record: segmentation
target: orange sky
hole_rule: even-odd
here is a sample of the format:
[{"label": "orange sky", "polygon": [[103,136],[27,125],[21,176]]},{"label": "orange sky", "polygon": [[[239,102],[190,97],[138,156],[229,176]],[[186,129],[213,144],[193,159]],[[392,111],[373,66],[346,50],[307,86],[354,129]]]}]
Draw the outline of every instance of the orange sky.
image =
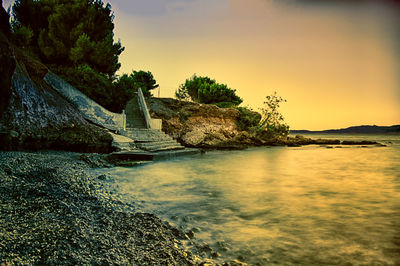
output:
[{"label": "orange sky", "polygon": [[243,106],[248,105],[256,109],[261,106],[264,98],[275,90],[288,101],[282,106],[282,112],[292,129],[307,129],[316,130],[366,124],[387,125],[400,124],[400,6],[383,5],[381,1],[346,1],[242,0],[109,0],[115,13],[115,37],[120,39],[125,49],[120,58],[122,65],[120,73],[130,73],[132,69],[151,71],[160,85],[162,97],[172,97],[177,87],[193,74],[210,76],[234,89],[244,100]]}]

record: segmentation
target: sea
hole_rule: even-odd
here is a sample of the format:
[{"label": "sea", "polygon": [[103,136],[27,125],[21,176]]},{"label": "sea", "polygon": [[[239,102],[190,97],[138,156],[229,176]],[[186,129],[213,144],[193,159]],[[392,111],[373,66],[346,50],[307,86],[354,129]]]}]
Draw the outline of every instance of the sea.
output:
[{"label": "sea", "polygon": [[384,135],[312,134],[305,137],[347,140],[374,140],[387,146],[369,146],[313,145],[298,147],[260,147],[237,151],[211,151],[204,154],[145,164],[138,167],[117,167],[103,170],[112,176],[120,193],[133,201],[140,211],[153,213],[174,226],[190,233],[193,243],[187,244],[208,247],[203,249],[203,255],[214,259],[216,263],[232,261],[241,262],[251,265],[400,265],[400,135]]}]

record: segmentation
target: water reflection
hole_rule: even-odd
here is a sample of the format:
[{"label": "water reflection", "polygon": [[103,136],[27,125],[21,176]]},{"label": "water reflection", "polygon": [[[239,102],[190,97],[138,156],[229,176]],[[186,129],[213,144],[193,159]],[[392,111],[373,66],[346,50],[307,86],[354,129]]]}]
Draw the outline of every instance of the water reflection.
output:
[{"label": "water reflection", "polygon": [[366,148],[348,147],[333,149],[316,146],[293,148],[276,147],[272,148],[261,148],[232,152],[212,152],[202,156],[156,163],[137,168],[115,168],[113,173],[121,187],[121,191],[133,195],[143,201],[144,209],[152,211],[180,226],[194,230],[197,239],[208,243],[221,254],[221,260],[237,258],[251,264],[351,264],[398,264],[400,247],[400,191],[399,186],[400,160],[399,153],[400,141],[398,137],[391,146]]}]

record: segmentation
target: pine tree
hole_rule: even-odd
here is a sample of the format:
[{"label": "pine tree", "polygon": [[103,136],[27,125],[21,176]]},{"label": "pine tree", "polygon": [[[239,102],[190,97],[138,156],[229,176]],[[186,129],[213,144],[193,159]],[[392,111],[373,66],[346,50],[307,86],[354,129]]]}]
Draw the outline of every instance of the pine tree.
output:
[{"label": "pine tree", "polygon": [[[13,18],[12,25],[14,33],[22,32],[27,38],[20,38],[25,45],[29,45],[29,49],[34,53],[53,71],[99,103],[112,110],[120,109],[120,104],[115,101],[116,88],[113,84],[116,71],[121,67],[117,59],[124,49],[119,41],[114,43],[114,31],[113,15],[110,4],[105,4],[100,0],[17,0],[13,6]],[[25,35],[32,32],[32,36]]]}]

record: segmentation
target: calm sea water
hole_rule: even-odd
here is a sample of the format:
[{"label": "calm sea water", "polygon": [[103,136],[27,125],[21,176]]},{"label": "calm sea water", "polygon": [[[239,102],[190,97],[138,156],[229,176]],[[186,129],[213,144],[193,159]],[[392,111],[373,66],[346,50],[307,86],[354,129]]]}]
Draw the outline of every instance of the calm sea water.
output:
[{"label": "calm sea water", "polygon": [[195,231],[196,241],[206,243],[221,255],[216,260],[225,261],[237,259],[252,265],[268,265],[272,264],[287,265],[297,264],[306,265],[357,265],[361,264],[376,265],[400,265],[400,136],[358,135],[311,135],[315,137],[342,139],[363,139],[376,140],[388,145],[387,147],[362,147],[358,146],[329,148],[321,146],[254,148],[242,151],[217,151],[191,157],[157,162],[134,168],[115,168],[107,170],[114,176],[121,192],[131,195],[144,211],[151,211],[175,225]]}]

